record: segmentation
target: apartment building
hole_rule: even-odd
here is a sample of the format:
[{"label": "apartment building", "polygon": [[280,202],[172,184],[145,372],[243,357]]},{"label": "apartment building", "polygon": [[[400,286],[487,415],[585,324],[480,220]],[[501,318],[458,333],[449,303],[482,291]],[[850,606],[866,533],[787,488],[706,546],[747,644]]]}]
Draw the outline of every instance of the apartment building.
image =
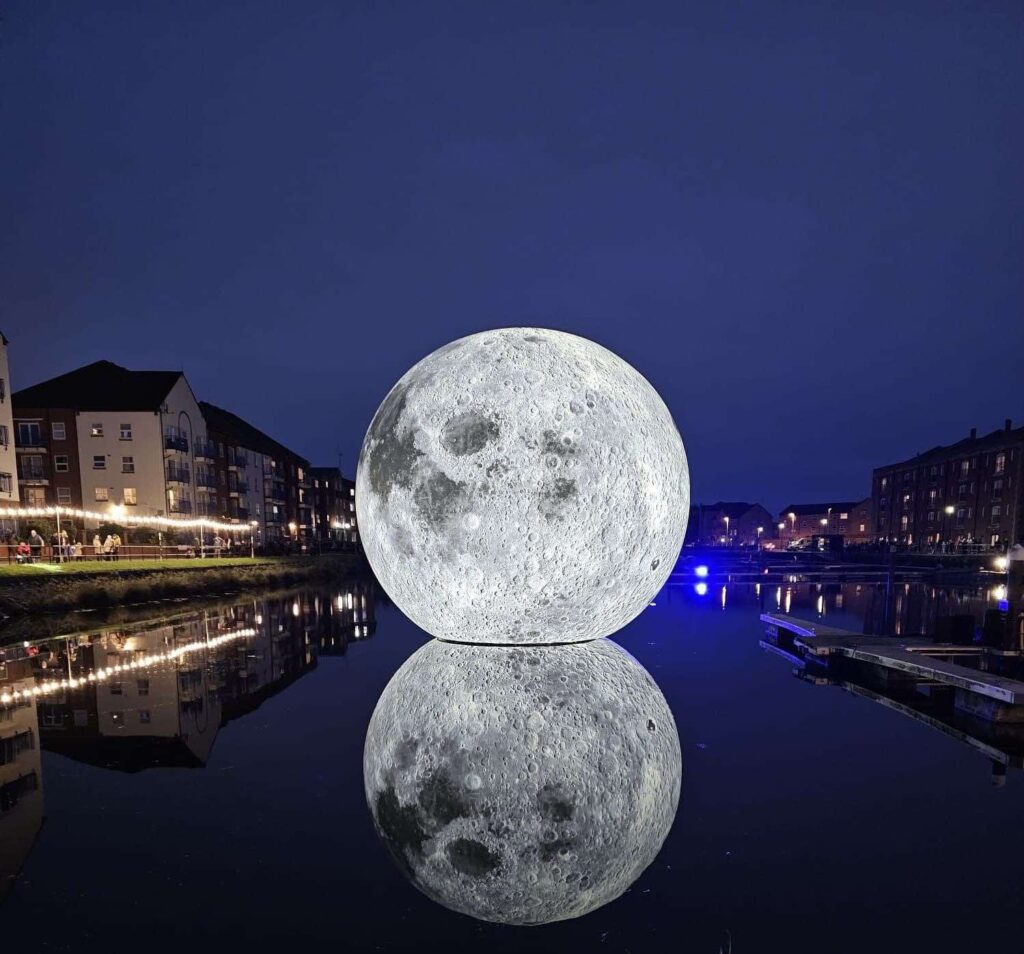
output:
[{"label": "apartment building", "polygon": [[696,508],[691,508],[691,520],[695,520],[696,532],[694,541],[702,545],[721,546],[759,546],[765,541],[775,536],[775,523],[770,512],[760,504],[747,502],[719,502],[709,505],[700,505]]},{"label": "apartment building", "polygon": [[107,361],[99,361],[14,393],[12,398],[19,481],[25,481],[22,502],[28,505],[58,505],[118,513],[122,507],[127,514],[192,516],[196,510],[195,449],[205,445],[205,423],[194,394],[182,371],[132,371]]},{"label": "apartment building", "polygon": [[10,376],[7,351],[9,342],[4,335],[0,332],[0,508],[5,504],[16,504],[20,501],[17,473],[16,455],[14,435],[14,425],[10,392]]},{"label": "apartment building", "polygon": [[335,549],[356,545],[359,539],[355,507],[355,483],[343,475],[338,467],[311,467],[310,471],[313,487],[312,492],[313,506],[312,519],[314,539],[322,549]]},{"label": "apartment building", "polygon": [[910,546],[969,545],[997,548],[1024,542],[1024,427],[1014,428],[1008,418],[1003,428],[979,437],[975,428],[968,436],[952,444],[937,446],[921,454],[874,470],[872,491],[876,536],[878,540]]},{"label": "apartment building", "polygon": [[842,536],[845,544],[866,542],[870,537],[870,499],[859,501],[840,500],[817,503],[796,503],[788,505],[780,513],[776,525],[781,547],[787,546],[793,541],[820,536]]},{"label": "apartment building", "polygon": [[207,402],[199,402],[215,455],[212,472],[216,485],[217,513],[209,515],[242,522],[257,521],[257,532],[261,542],[272,545],[289,543],[308,547],[312,539],[312,486],[308,461],[234,414]]}]

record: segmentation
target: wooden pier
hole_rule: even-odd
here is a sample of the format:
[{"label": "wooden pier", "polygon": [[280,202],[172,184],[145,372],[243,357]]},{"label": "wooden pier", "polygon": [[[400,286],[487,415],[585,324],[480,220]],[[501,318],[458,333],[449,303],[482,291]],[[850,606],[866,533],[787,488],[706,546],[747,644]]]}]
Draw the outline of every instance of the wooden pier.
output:
[{"label": "wooden pier", "polygon": [[799,668],[810,666],[840,673],[854,664],[869,668],[884,678],[912,680],[930,687],[947,687],[953,691],[957,708],[974,716],[993,722],[1024,723],[1024,681],[952,661],[958,658],[977,658],[983,667],[988,656],[1006,655],[980,647],[939,644],[921,637],[903,638],[864,635],[783,614],[764,613],[760,617],[766,628],[766,639],[761,646],[783,656]]}]

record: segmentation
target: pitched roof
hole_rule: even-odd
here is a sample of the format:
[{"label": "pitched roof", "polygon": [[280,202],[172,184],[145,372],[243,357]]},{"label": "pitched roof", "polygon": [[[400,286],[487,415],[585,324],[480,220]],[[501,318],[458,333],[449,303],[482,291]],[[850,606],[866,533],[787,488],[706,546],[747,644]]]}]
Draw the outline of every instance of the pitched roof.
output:
[{"label": "pitched roof", "polygon": [[720,512],[732,519],[737,519],[741,517],[754,507],[760,506],[759,504],[746,502],[720,502],[709,505],[705,505],[703,509],[707,511],[716,512]]},{"label": "pitched roof", "polygon": [[13,393],[12,404],[23,408],[43,408],[62,407],[86,410],[158,410],[183,373],[179,371],[132,371],[108,361],[101,360]]},{"label": "pitched roof", "polygon": [[938,445],[926,451],[900,461],[877,468],[876,471],[910,465],[918,465],[947,460],[958,456],[982,452],[1024,442],[1024,427],[1009,429],[1004,427],[978,437],[968,437],[948,445]]},{"label": "pitched roof", "polygon": [[293,457],[300,461],[304,467],[308,467],[308,462],[303,458],[233,413],[201,400],[199,405],[208,429],[217,431],[235,441],[242,447],[276,458]]},{"label": "pitched roof", "polygon": [[782,509],[779,514],[786,515],[793,513],[801,516],[825,513],[830,509],[837,512],[848,512],[865,501],[827,501],[822,503],[802,504],[792,504]]}]

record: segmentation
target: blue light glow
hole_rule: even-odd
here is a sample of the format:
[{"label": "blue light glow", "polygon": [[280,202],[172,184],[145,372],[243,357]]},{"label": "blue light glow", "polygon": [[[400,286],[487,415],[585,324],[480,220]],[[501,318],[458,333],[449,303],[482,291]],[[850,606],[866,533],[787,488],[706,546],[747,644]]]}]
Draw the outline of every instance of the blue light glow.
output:
[{"label": "blue light glow", "polygon": [[700,582],[694,585],[694,589],[697,595],[702,597],[706,595],[708,591],[708,584],[704,582]]},{"label": "blue light glow", "polygon": [[694,570],[695,576],[702,579],[708,577],[709,570],[706,565],[697,565]]}]

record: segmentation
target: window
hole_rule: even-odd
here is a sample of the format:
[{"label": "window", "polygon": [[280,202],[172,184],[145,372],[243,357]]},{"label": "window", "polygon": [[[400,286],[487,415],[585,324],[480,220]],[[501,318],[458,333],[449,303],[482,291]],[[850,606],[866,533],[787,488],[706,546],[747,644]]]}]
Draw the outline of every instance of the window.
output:
[{"label": "window", "polygon": [[936,502],[938,495],[938,491],[934,489],[929,491],[929,502],[934,504]]},{"label": "window", "polygon": [[46,507],[46,500],[45,489],[42,487],[26,487],[24,490],[24,501],[27,507]]},{"label": "window", "polygon": [[12,474],[4,472],[5,473],[0,473],[0,493],[4,493],[10,495],[13,491],[13,485]]},{"label": "window", "polygon": [[840,515],[840,519],[843,520],[847,520],[849,516],[848,512],[841,512]]},{"label": "window", "polygon": [[996,518],[1001,517],[1002,512],[1001,505],[993,505],[991,509],[991,514],[992,518]]},{"label": "window", "polygon": [[66,439],[66,432],[65,423],[61,421],[62,422],[54,421],[51,426],[53,440],[60,440],[62,441]]},{"label": "window", "polygon": [[934,522],[935,518],[935,511],[928,511],[927,516],[927,521],[930,523]]},{"label": "window", "polygon": [[0,425],[0,446],[9,447],[9,431],[7,425]]},{"label": "window", "polygon": [[139,696],[148,696],[150,691],[150,683],[149,679],[139,679],[137,682],[137,690]]},{"label": "window", "polygon": [[21,456],[21,473],[22,479],[29,480],[39,480],[44,479],[43,458],[41,455],[32,454]]},{"label": "window", "polygon": [[4,402],[6,398],[6,383],[4,379],[0,378],[0,403]]},{"label": "window", "polygon": [[57,504],[63,506],[69,506],[71,503],[71,487],[59,487],[56,489],[57,497]]},{"label": "window", "polygon": [[[888,477],[881,477],[880,488],[883,492],[887,489],[888,483]],[[350,495],[354,495],[354,488],[350,488]]]},{"label": "window", "polygon": [[40,424],[36,422],[19,422],[17,425],[17,445],[24,447],[38,447],[42,445]]},{"label": "window", "polygon": [[98,470],[106,470],[106,459],[105,455],[93,455],[93,469]]},{"label": "window", "polygon": [[111,695],[123,695],[123,685],[119,682],[109,684],[109,691]]},{"label": "window", "polygon": [[54,469],[55,473],[67,473],[69,470],[69,459],[67,455],[54,455]]},{"label": "window", "polygon": [[142,724],[149,724],[151,721],[151,715],[149,710],[139,710],[138,714],[139,718],[139,722]]},{"label": "window", "polygon": [[970,460],[963,460],[960,464],[960,470],[961,476],[968,476],[970,469]]},{"label": "window", "polygon": [[107,487],[95,487],[95,502],[107,502],[109,499],[109,492]]},{"label": "window", "polygon": [[137,492],[136,488],[125,487],[123,491],[123,501],[124,505],[131,506],[137,505]]},{"label": "window", "polygon": [[866,526],[863,522],[859,526],[859,532],[862,533],[866,532]]},{"label": "window", "polygon": [[91,437],[102,437],[104,433],[102,422],[92,422],[90,430]]},{"label": "window", "polygon": [[994,474],[1000,474],[1005,471],[1006,457],[1005,453],[999,453],[995,459]]},{"label": "window", "polygon": [[132,423],[121,423],[119,427],[119,439],[129,441],[133,439],[132,430]]},{"label": "window", "polygon": [[134,456],[122,456],[122,474],[134,474],[135,472]]},{"label": "window", "polygon": [[903,514],[901,521],[900,528],[901,526],[901,531],[906,532],[908,528],[908,516]]}]

